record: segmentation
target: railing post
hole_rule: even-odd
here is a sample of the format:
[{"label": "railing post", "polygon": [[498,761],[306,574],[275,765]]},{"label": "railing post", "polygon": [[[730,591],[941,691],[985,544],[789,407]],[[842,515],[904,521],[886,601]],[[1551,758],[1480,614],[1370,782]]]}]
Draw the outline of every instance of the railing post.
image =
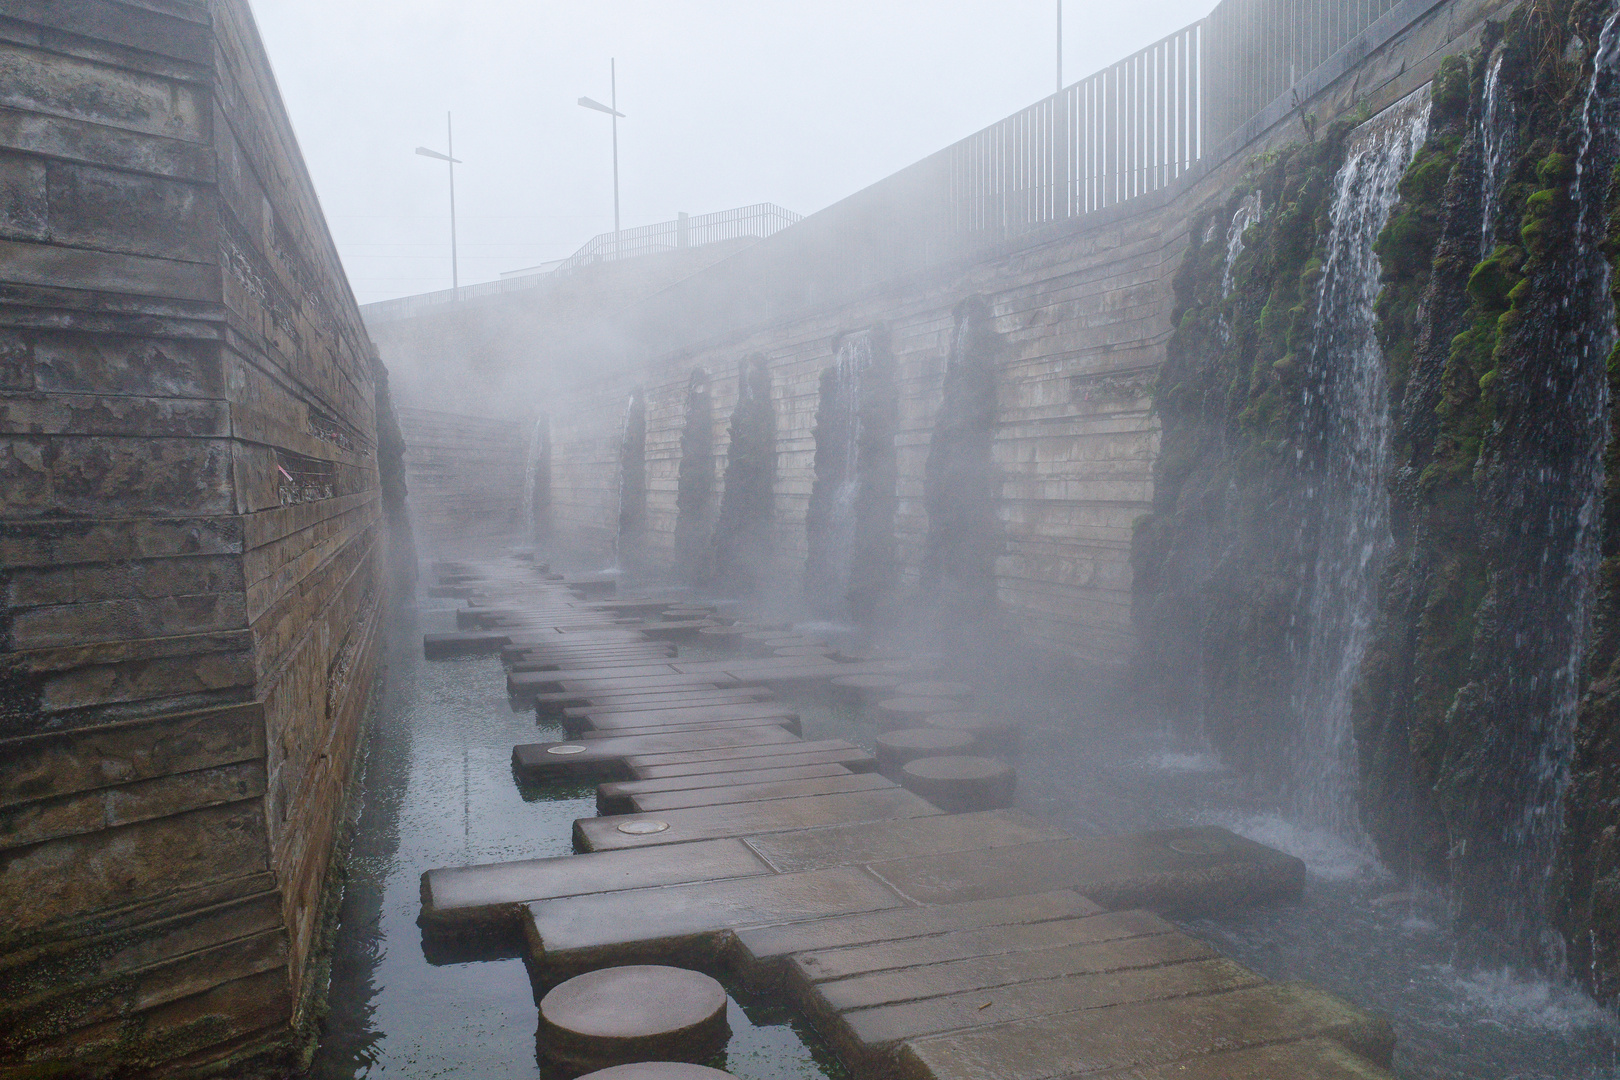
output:
[{"label": "railing post", "polygon": [[1055,220],[1062,220],[1072,216],[1070,125],[1070,94],[1062,89],[1055,97],[1052,111],[1051,170],[1053,193],[1052,215]]}]

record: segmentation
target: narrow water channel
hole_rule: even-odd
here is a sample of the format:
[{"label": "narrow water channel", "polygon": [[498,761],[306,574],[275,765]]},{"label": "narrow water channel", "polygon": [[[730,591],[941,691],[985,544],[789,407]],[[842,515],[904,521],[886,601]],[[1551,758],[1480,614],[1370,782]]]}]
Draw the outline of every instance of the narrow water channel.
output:
[{"label": "narrow water channel", "polygon": [[[311,1075],[322,1080],[385,1077],[527,1080],[541,1076],[535,1049],[536,1003],[524,963],[515,950],[477,957],[428,954],[417,924],[420,874],[432,868],[571,854],[572,820],[595,814],[594,784],[519,789],[510,765],[512,745],[561,736],[559,729],[537,728],[533,711],[513,712],[504,691],[505,671],[498,656],[427,662],[421,656],[421,634],[453,630],[456,601],[419,600],[417,609],[401,608],[392,629],[385,689],[364,764],[363,791],[335,944],[325,1033]],[[728,1015],[733,1034],[723,1059],[710,1063],[744,1080],[844,1080],[843,1068],[795,1018],[770,1004],[734,1000]]]},{"label": "narrow water channel", "polygon": [[[1021,807],[1082,837],[1197,822],[1219,824],[1302,857],[1311,870],[1303,901],[1265,906],[1182,924],[1229,956],[1276,980],[1306,980],[1391,1017],[1398,1033],[1396,1073],[1405,1080],[1607,1080],[1620,1077],[1620,1025],[1613,1014],[1566,985],[1522,972],[1470,965],[1448,931],[1444,898],[1404,890],[1368,854],[1288,821],[1283,801],[1224,769],[1215,757],[1176,750],[1164,726],[1125,697],[1052,672],[994,670],[984,665],[954,673],[984,687],[983,706],[1022,719],[1027,729],[1016,760]],[[436,867],[569,854],[571,821],[596,813],[592,785],[520,790],[509,765],[513,744],[562,735],[509,706],[498,657],[426,662],[420,656],[421,633],[453,629],[456,601],[424,600],[401,612],[392,639],[386,688],[365,765],[364,791],[335,951],[327,1030],[312,1075],[327,1080],[365,1076],[538,1078],[534,1041],[537,1008],[524,964],[517,955],[426,956],[417,925],[420,873]],[[843,1077],[842,1069],[810,1032],[782,1009],[732,1003],[733,1035],[723,1067],[745,1080]],[[844,737],[869,746],[880,729],[857,710],[808,699],[795,701],[807,738]]]}]

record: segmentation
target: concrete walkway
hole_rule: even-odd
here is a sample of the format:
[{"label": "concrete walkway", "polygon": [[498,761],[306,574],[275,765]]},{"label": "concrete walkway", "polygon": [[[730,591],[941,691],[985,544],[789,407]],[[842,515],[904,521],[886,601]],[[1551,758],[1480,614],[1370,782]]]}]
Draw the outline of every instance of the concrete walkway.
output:
[{"label": "concrete walkway", "polygon": [[773,700],[773,685],[815,693],[839,675],[927,675],[938,663],[793,655],[686,662],[677,643],[717,624],[650,600],[607,600],[601,579],[572,583],[516,559],[439,567],[441,581],[468,592],[467,629],[423,641],[427,656],[502,650],[513,696],[562,717],[573,742],[518,745],[512,763],[520,776],[597,778],[600,816],[574,822],[574,856],[435,870],[423,875],[421,925],[430,938],[520,935],[537,988],[601,966],[653,962],[729,972],[751,988],[783,996],[817,1028],[856,1075],[927,1080],[1039,1080],[1075,1076],[1346,1079],[1386,1077],[1394,1040],[1387,1023],[1309,985],[1269,983],[1163,919],[1298,895],[1306,875],[1299,860],[1215,827],[1183,828],[1083,842],[1016,809],[949,814],[880,776],[869,752],[843,740],[802,741],[796,713]]}]

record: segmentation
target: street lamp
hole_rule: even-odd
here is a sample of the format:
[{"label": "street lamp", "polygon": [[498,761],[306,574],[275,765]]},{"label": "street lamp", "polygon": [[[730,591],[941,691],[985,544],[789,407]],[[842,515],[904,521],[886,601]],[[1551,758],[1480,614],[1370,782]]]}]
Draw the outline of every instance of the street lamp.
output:
[{"label": "street lamp", "polygon": [[454,184],[454,164],[462,162],[453,157],[453,131],[451,123],[451,114],[447,111],[447,150],[444,154],[425,147],[416,147],[415,154],[447,162],[449,171],[450,222],[451,232],[452,276],[453,290],[459,288],[459,280],[457,256],[456,222]]},{"label": "street lamp", "polygon": [[1061,93],[1064,88],[1063,71],[1063,0],[1057,0],[1056,23],[1056,76],[1057,92]]},{"label": "street lamp", "polygon": [[614,228],[614,259],[619,257],[620,211],[618,158],[617,149],[617,119],[625,115],[616,109],[616,60],[610,59],[610,105],[604,105],[588,97],[580,97],[577,102],[582,107],[609,114],[612,119],[614,197],[615,230]]}]

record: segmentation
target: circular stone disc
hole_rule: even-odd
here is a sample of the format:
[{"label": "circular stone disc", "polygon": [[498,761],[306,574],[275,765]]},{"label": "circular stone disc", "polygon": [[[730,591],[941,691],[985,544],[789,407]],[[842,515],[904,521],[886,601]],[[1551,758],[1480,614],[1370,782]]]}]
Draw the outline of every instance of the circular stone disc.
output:
[{"label": "circular stone disc", "polygon": [[880,675],[853,675],[836,677],[830,681],[832,685],[840,688],[861,691],[887,691],[894,690],[900,685],[900,681],[896,676]]},{"label": "circular stone disc", "polygon": [[587,1074],[579,1080],[736,1080],[731,1074],[704,1066],[682,1062],[637,1062],[612,1067]]},{"label": "circular stone disc", "polygon": [[622,823],[617,826],[617,830],[628,835],[648,835],[666,831],[669,827],[668,822],[646,819]]},{"label": "circular stone disc", "polygon": [[1226,852],[1228,845],[1218,839],[1198,836],[1183,836],[1171,840],[1168,845],[1170,849],[1181,854],[1200,856],[1216,855]]},{"label": "circular stone disc", "polygon": [[996,759],[974,756],[938,756],[914,759],[904,765],[904,772],[919,779],[948,782],[953,781],[985,781],[999,779],[1010,774],[1012,770],[1008,764]]},{"label": "circular stone disc", "polygon": [[895,719],[906,720],[915,720],[932,714],[961,711],[962,703],[954,698],[912,696],[891,698],[877,702],[874,708],[880,715]]},{"label": "circular stone disc", "polygon": [[546,993],[540,1003],[539,1045],[548,1056],[574,1061],[595,1068],[637,1060],[705,1057],[719,1047],[728,1032],[726,1024],[727,996],[718,981],[697,971],[657,965],[633,965],[596,970],[567,980]]},{"label": "circular stone disc", "polygon": [[575,744],[565,744],[548,747],[546,753],[556,755],[572,755],[585,752],[588,748],[584,746]]},{"label": "circular stone disc", "polygon": [[975,712],[962,711],[931,714],[924,719],[928,726],[969,732],[976,735],[1007,735],[1019,731],[1019,725],[1015,722]]},{"label": "circular stone disc", "polygon": [[972,694],[972,687],[966,683],[949,681],[916,681],[904,683],[897,688],[897,696],[906,697],[943,697],[958,698],[967,697]]}]

